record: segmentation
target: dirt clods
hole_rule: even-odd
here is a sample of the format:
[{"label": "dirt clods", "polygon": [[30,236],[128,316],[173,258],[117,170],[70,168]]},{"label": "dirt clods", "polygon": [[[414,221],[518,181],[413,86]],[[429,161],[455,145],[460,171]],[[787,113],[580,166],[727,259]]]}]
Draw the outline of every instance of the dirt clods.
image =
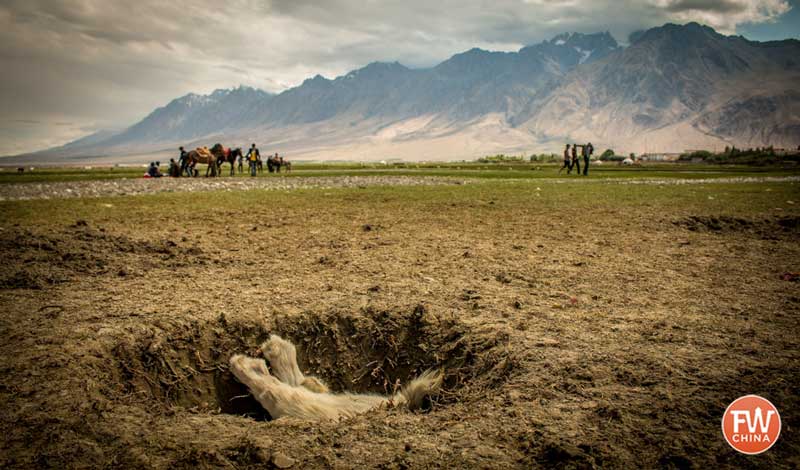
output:
[{"label": "dirt clods", "polygon": [[0,267],[0,289],[41,289],[89,275],[96,276],[115,274],[121,278],[134,275],[127,266],[129,260],[145,268],[167,267],[171,269],[196,265],[208,262],[201,249],[194,246],[179,245],[171,240],[136,240],[123,235],[110,234],[101,228],[95,229],[82,219],[66,228],[44,233],[36,233],[22,229],[17,229],[0,232],[0,250],[6,257]]},{"label": "dirt clods", "polygon": [[759,219],[752,219],[722,215],[720,216],[691,216],[675,220],[673,224],[694,232],[709,232],[722,234],[729,233],[747,233],[763,237],[797,237],[800,233],[800,217],[778,217]]}]

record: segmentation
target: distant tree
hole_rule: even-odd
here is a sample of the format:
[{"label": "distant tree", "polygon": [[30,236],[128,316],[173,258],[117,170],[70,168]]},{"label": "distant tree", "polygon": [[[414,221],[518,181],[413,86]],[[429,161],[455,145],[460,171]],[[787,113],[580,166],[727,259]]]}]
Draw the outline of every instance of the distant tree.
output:
[{"label": "distant tree", "polygon": [[699,150],[701,151],[696,151],[686,154],[681,155],[680,160],[685,161],[690,161],[699,160],[704,161],[711,160],[714,156],[711,152],[703,150]]},{"label": "distant tree", "polygon": [[609,159],[615,155],[615,153],[613,149],[607,149],[601,154],[600,158],[601,160],[605,160]]},{"label": "distant tree", "polygon": [[635,160],[636,158],[636,154],[634,153],[630,153],[629,156],[632,160]]}]

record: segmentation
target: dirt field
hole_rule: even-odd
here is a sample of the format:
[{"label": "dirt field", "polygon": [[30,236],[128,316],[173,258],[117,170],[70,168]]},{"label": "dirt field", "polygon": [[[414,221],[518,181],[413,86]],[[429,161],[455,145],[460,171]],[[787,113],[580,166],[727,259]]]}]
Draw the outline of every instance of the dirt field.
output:
[{"label": "dirt field", "polygon": [[[800,271],[800,183],[791,180],[625,185],[602,181],[570,182],[533,180],[430,185],[201,192],[0,202],[0,245],[4,261],[0,269],[0,466],[4,468],[64,467],[121,468],[505,468],[556,467],[793,468],[800,466],[800,284],[791,274]],[[251,353],[273,331],[298,343],[301,366],[338,390],[388,392],[428,367],[445,368],[445,389],[425,413],[381,410],[336,424],[272,420],[226,370],[233,352]],[[784,429],[777,444],[764,454],[747,458],[725,444],[719,427],[723,411],[733,399],[752,392],[770,399],[780,411]]]}]

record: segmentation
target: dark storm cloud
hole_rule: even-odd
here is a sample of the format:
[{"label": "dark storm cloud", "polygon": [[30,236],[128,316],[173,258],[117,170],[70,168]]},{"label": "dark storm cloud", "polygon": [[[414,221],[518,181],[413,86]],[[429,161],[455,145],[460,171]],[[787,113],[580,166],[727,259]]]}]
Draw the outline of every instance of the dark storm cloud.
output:
[{"label": "dark storm cloud", "polygon": [[[731,34],[739,23],[768,21],[789,9],[786,0],[505,0],[403,0],[268,0],[172,0],[140,0],[135,2],[108,0],[4,0],[0,5],[0,60],[3,68],[0,83],[0,155],[57,145],[85,134],[87,129],[120,128],[142,118],[152,109],[188,92],[208,93],[214,89],[242,84],[278,92],[318,73],[331,78],[376,60],[397,61],[412,67],[431,66],[458,52],[477,47],[499,50],[514,50],[567,31],[592,32],[608,30],[618,38],[625,38],[632,31],[674,21],[699,21]],[[39,125],[16,121],[39,121]]]},{"label": "dark storm cloud", "polygon": [[745,3],[732,0],[677,0],[669,4],[666,8],[667,11],[674,12],[679,12],[689,10],[717,12],[718,13],[740,13],[746,10],[747,6]]}]

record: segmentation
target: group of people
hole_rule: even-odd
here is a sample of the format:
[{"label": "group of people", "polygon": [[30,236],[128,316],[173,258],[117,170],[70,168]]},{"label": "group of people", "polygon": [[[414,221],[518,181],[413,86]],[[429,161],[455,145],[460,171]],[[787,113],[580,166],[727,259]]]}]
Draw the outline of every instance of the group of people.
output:
[{"label": "group of people", "polygon": [[165,176],[161,173],[160,168],[160,163],[161,162],[158,161],[154,162],[150,162],[146,175],[147,177],[151,177],[155,178]]},{"label": "group of people", "polygon": [[[239,154],[238,163],[239,172],[243,172],[243,161],[247,160],[249,167],[250,176],[256,176],[257,170],[262,169],[263,165],[260,152],[255,143],[253,143],[247,153],[248,154]],[[277,153],[274,154],[267,157],[267,168],[269,173],[277,172],[280,173],[282,167],[286,167],[288,171],[291,167],[290,163]]]},{"label": "group of people", "polygon": [[576,168],[577,174],[581,175],[581,169],[580,160],[578,154],[578,147],[581,147],[581,155],[584,163],[583,172],[584,176],[588,175],[588,169],[591,156],[594,150],[592,143],[582,144],[577,144],[573,143],[571,147],[570,144],[566,144],[564,152],[564,160],[563,165],[559,170],[559,174],[566,168],[569,175],[574,168]]},{"label": "group of people", "polygon": [[[228,161],[232,166],[235,159],[237,160],[239,172],[243,172],[243,162],[247,160],[250,175],[255,176],[263,167],[260,151],[254,142],[245,154],[239,148],[235,149],[225,149],[218,144],[210,151],[213,153],[218,145],[223,153],[217,163]],[[190,153],[181,146],[179,149],[180,153],[178,160],[170,159],[169,176],[177,177],[182,176],[196,176],[197,174],[195,167],[198,162],[197,157],[193,158]],[[290,168],[290,163],[277,153],[267,158],[267,165],[269,173],[280,172],[281,167]],[[153,163],[151,163],[151,170],[147,170],[149,175],[153,167]],[[157,171],[157,161],[155,173],[159,173],[158,176],[163,176]],[[231,175],[233,175],[233,169],[231,169]],[[204,163],[201,159],[199,163]]]}]

